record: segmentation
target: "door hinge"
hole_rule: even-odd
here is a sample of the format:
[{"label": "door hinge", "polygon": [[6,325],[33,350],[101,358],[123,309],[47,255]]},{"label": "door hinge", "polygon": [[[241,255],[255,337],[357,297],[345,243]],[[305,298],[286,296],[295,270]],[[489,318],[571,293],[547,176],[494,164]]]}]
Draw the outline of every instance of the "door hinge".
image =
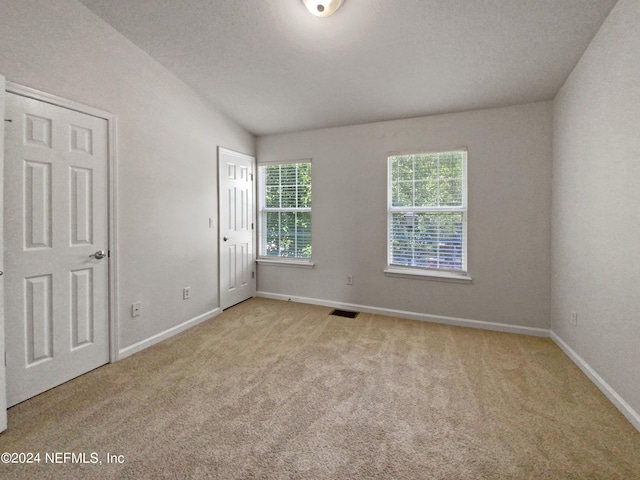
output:
[{"label": "door hinge", "polygon": [[252,279],[256,278],[255,277],[255,272],[252,271]]},{"label": "door hinge", "polygon": [[252,173],[251,172],[250,177],[251,181],[255,180],[254,179],[254,174]]},{"label": "door hinge", "polygon": [[110,250],[108,250],[107,253],[107,257],[110,258]]},{"label": "door hinge", "polygon": [[254,227],[254,223],[251,224],[251,228],[253,231]]}]

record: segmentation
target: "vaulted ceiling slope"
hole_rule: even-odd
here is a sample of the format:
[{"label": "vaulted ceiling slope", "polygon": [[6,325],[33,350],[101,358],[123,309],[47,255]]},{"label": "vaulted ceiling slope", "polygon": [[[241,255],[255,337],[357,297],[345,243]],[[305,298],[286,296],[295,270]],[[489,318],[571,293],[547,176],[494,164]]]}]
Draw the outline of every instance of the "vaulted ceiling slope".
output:
[{"label": "vaulted ceiling slope", "polygon": [[309,14],[300,0],[80,0],[83,4],[166,67],[216,107],[255,135],[261,135],[502,106],[553,99],[617,0],[345,0],[343,7],[332,17],[322,19]]}]

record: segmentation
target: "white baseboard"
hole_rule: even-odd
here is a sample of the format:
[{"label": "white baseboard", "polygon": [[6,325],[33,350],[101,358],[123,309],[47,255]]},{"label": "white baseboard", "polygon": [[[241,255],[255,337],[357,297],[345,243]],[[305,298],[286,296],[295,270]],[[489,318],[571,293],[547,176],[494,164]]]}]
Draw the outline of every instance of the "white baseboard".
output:
[{"label": "white baseboard", "polygon": [[564,352],[602,392],[630,422],[640,432],[640,415],[582,358],[563,340],[554,332],[550,331],[550,337]]},{"label": "white baseboard", "polygon": [[120,360],[173,336],[204,321],[219,315],[222,311],[219,307],[186,321],[176,326],[170,328],[151,337],[119,350],[118,360]]},{"label": "white baseboard", "polygon": [[267,298],[282,300],[290,300],[296,302],[324,306],[328,307],[397,317],[409,319],[449,325],[527,335],[543,337],[549,337],[551,331],[544,329],[513,325],[459,318],[404,311],[384,308],[353,304],[305,297],[290,296],[266,292],[257,292],[256,296]]}]

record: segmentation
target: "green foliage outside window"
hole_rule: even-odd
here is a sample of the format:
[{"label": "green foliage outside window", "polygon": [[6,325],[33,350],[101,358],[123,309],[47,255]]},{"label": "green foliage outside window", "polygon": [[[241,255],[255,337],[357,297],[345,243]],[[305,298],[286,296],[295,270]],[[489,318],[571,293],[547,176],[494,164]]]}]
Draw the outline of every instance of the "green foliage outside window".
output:
[{"label": "green foliage outside window", "polygon": [[310,259],[312,251],[311,242],[311,163],[292,163],[261,166],[261,173],[263,177],[264,193],[262,212],[262,236],[261,255],[270,256]]},{"label": "green foliage outside window", "polygon": [[462,194],[463,184],[463,152],[444,152],[446,153],[430,154],[407,155],[392,157],[391,173],[392,189],[392,207],[437,207],[462,206],[463,198]]},{"label": "green foliage outside window", "polygon": [[389,156],[390,189],[389,242],[389,262],[394,265],[451,270],[464,270],[464,228],[466,211],[464,183],[466,151],[452,151],[450,152]]}]

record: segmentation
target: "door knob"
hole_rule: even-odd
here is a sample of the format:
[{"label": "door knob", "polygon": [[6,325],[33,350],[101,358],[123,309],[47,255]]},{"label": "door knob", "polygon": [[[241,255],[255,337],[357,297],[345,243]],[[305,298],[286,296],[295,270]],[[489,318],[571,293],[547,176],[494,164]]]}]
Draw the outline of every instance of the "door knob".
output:
[{"label": "door knob", "polygon": [[103,250],[99,250],[94,254],[88,256],[93,257],[99,260],[103,258],[107,255]]},{"label": "door knob", "polygon": [[223,239],[225,242],[231,239],[231,237],[225,237],[227,236],[223,237]]}]

